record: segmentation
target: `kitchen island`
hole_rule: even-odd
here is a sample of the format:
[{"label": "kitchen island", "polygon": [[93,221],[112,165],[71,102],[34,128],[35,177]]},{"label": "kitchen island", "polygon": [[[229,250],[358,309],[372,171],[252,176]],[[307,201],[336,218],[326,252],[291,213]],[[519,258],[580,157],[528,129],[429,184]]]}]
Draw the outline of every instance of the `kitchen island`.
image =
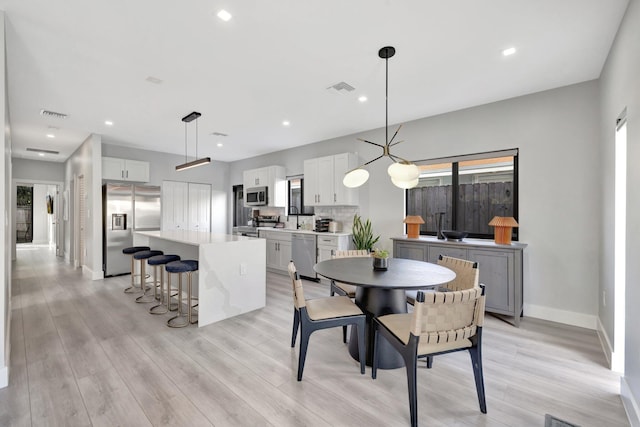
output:
[{"label": "kitchen island", "polygon": [[[170,231],[143,231],[134,233],[134,246],[148,246],[155,250],[160,250],[167,254],[177,254],[183,259],[199,260],[199,272],[195,275],[193,295],[198,297],[198,326],[203,326],[264,307],[266,303],[266,247],[264,239],[241,236],[182,230]],[[177,285],[177,276],[171,279],[173,288]]]}]

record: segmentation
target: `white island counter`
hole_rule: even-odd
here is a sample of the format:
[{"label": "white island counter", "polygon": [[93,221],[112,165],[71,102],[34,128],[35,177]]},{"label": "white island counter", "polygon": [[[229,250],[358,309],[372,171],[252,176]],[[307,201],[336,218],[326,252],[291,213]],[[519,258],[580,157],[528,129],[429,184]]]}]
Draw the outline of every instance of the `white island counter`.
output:
[{"label": "white island counter", "polygon": [[[204,326],[228,318],[264,307],[266,303],[266,245],[264,239],[202,232],[178,230],[174,231],[144,231],[134,233],[134,246],[149,246],[153,250],[160,250],[167,254],[179,255],[183,259],[194,259],[199,261],[199,270],[193,283],[194,295],[198,297],[198,326]],[[172,286],[177,287],[177,277],[173,276]]]}]

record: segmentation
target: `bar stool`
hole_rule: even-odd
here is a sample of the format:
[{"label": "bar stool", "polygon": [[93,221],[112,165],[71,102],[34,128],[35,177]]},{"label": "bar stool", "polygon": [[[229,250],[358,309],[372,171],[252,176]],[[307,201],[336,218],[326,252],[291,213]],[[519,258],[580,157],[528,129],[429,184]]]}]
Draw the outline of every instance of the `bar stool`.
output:
[{"label": "bar stool", "polygon": [[[131,286],[124,290],[125,293],[133,293],[139,291],[135,285],[135,277],[140,276],[139,274],[135,274],[135,268],[134,259],[133,255],[138,252],[150,250],[150,247],[144,246],[136,246],[132,247],[128,247],[122,250],[122,253],[126,255],[131,255]],[[142,283],[140,287],[142,290]]]},{"label": "bar stool", "polygon": [[[193,272],[198,271],[198,260],[183,260],[170,262],[164,266],[168,274],[168,287],[171,291],[171,273],[175,273],[179,274],[178,299],[178,315],[173,317],[167,321],[167,326],[175,328],[184,327],[197,322],[197,318],[194,322],[193,319],[192,309],[198,305],[192,306],[192,299],[198,299],[192,297],[192,276]],[[182,273],[187,273],[187,296],[188,300],[186,321],[182,320],[181,322],[175,321],[178,319],[184,319],[182,304]]]},{"label": "bar stool", "polygon": [[[147,262],[154,267],[154,295],[155,299],[160,301],[160,303],[148,309],[150,314],[163,314],[170,310],[169,301],[165,306],[164,301],[165,290],[164,281],[164,269],[160,268],[160,298],[158,298],[157,290],[158,278],[158,267],[174,261],[179,261],[181,256],[175,255],[157,255],[149,258]],[[170,293],[172,291],[168,288],[166,292],[168,301],[171,297]]]},{"label": "bar stool", "polygon": [[[149,289],[146,285],[146,260],[154,256],[163,255],[163,252],[158,250],[146,250],[144,251],[139,251],[133,254],[133,258],[140,261],[140,276],[145,278],[142,284],[143,295],[136,298],[136,303],[146,303],[151,302],[156,299],[152,297],[150,300],[147,295],[147,290]],[[155,282],[154,287],[155,289]]]}]

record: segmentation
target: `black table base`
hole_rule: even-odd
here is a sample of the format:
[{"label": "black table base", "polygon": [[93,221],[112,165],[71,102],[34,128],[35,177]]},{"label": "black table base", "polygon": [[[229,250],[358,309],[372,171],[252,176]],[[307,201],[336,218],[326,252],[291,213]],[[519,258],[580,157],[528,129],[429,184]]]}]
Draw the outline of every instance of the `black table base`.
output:
[{"label": "black table base", "polygon": [[[374,332],[373,323],[373,317],[395,313],[407,313],[407,306],[405,290],[401,289],[369,288],[367,287],[358,287],[356,291],[356,304],[366,313],[366,331],[365,335],[366,355],[366,365],[372,366]],[[380,335],[380,343],[378,344],[379,360],[378,368],[382,369],[396,369],[404,366],[404,361],[398,352]],[[350,355],[356,360],[359,360],[358,355],[358,344],[356,331],[352,329],[348,347]]]}]

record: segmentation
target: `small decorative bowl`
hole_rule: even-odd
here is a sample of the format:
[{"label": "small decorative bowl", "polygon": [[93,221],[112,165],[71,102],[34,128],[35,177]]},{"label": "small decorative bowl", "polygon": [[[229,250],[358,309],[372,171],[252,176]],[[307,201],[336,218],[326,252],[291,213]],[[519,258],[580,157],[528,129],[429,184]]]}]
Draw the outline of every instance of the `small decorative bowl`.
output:
[{"label": "small decorative bowl", "polygon": [[447,239],[449,241],[461,241],[466,237],[467,237],[468,233],[463,231],[447,230],[443,230],[442,233]]}]

